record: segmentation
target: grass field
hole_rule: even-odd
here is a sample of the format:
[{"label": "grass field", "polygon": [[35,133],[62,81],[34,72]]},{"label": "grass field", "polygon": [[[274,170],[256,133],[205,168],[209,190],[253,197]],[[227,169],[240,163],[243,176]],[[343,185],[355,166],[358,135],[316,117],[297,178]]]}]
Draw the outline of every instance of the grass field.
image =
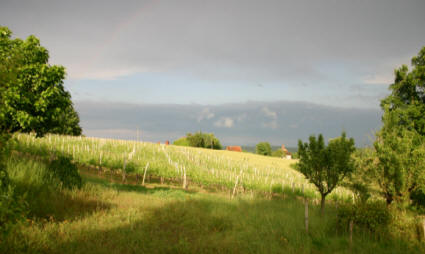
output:
[{"label": "grass field", "polygon": [[[325,217],[320,216],[320,209],[315,203],[315,194],[304,178],[289,166],[293,161],[241,153],[177,147],[137,142],[54,136],[36,139],[28,135],[18,135],[11,155],[7,161],[7,170],[18,194],[22,194],[29,209],[26,221],[17,227],[0,245],[0,253],[311,253],[423,253],[425,249],[422,243],[394,237],[371,234],[355,228],[351,245],[347,229],[338,229],[336,222],[337,207],[328,202]],[[64,189],[50,176],[46,158],[52,158],[57,154],[69,154],[79,164],[84,183],[81,189]],[[309,196],[309,233],[305,231],[305,205],[303,196]],[[143,174],[147,164],[150,177],[143,186],[136,179],[136,174]],[[122,177],[124,158],[127,166],[132,165],[123,184]],[[182,186],[182,166],[190,183],[188,189]],[[231,199],[236,179],[240,179],[239,192]],[[341,190],[334,194],[336,199],[344,200],[343,196],[347,191]],[[283,180],[285,195],[281,194]],[[292,192],[292,182],[296,189]]]},{"label": "grass field", "polygon": [[[15,183],[32,184],[28,190],[32,218],[21,226],[17,232],[11,235],[3,245],[3,253],[420,253],[418,246],[412,246],[396,239],[386,240],[372,240],[372,236],[356,233],[350,250],[347,232],[336,232],[334,223],[335,208],[329,207],[325,218],[320,217],[317,206],[310,206],[310,230],[308,235],[304,229],[304,204],[294,197],[287,197],[284,201],[281,197],[265,198],[260,196],[240,195],[231,201],[226,193],[209,193],[199,188],[183,189],[178,187],[156,184],[140,186],[110,182],[107,178],[85,170],[81,170],[85,183],[81,190],[50,189],[48,185],[40,185],[44,166],[42,163],[12,156],[8,161],[8,168]],[[32,177],[35,171],[39,173]]]}]

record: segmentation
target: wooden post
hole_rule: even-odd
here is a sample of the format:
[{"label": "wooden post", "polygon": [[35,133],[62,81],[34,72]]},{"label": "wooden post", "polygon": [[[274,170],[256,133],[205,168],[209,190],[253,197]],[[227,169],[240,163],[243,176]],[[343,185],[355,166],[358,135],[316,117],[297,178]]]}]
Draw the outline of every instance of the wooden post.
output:
[{"label": "wooden post", "polygon": [[309,222],[308,217],[308,200],[306,197],[305,202],[305,228],[307,235],[308,233]]},{"label": "wooden post", "polygon": [[100,175],[102,170],[102,152],[100,153],[99,162],[99,170],[98,174]]},{"label": "wooden post", "polygon": [[353,228],[353,220],[350,220],[349,229],[349,239],[350,249],[352,248],[352,244]]},{"label": "wooden post", "polygon": [[292,182],[292,191],[294,194],[295,190],[295,184],[296,183]]},{"label": "wooden post", "polygon": [[126,160],[124,157],[123,163],[123,167],[122,178],[122,182],[125,183],[126,179]]},{"label": "wooden post", "polygon": [[186,170],[184,165],[183,170],[183,188],[186,189],[187,187],[186,171]]},{"label": "wooden post", "polygon": [[235,182],[235,186],[234,186],[232,194],[231,199],[233,199],[236,191],[237,186],[239,179],[239,175],[238,175]]},{"label": "wooden post", "polygon": [[422,222],[423,226],[422,224],[423,228],[423,232],[424,242],[425,240],[425,217],[424,217]]},{"label": "wooden post", "polygon": [[149,161],[145,167],[143,178],[142,183],[143,187],[145,185],[145,181],[147,170],[149,165]]}]

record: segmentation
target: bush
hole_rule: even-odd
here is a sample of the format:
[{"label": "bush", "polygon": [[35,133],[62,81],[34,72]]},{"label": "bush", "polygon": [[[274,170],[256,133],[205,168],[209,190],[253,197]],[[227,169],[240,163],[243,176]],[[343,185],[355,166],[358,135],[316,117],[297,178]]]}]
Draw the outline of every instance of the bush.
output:
[{"label": "bush", "polygon": [[18,223],[22,221],[26,218],[27,210],[27,204],[24,200],[24,198],[16,194],[12,185],[10,183],[7,188],[0,190],[0,241],[1,243],[1,238],[6,236],[15,228]]},{"label": "bush", "polygon": [[61,183],[63,187],[68,188],[72,188],[74,187],[81,188],[82,184],[82,179],[75,164],[73,164],[70,158],[62,155],[59,155],[56,159],[52,160],[49,164],[49,170],[54,178],[57,178]]},{"label": "bush", "polygon": [[186,137],[181,137],[183,138],[178,139],[172,143],[175,145],[180,146],[190,146],[190,145]]},{"label": "bush", "polygon": [[271,156],[272,152],[270,144],[267,142],[261,142],[256,145],[256,153],[261,155],[270,156]]},{"label": "bush", "polygon": [[283,158],[286,154],[285,153],[282,149],[278,149],[274,151],[273,150],[272,156],[275,157]]},{"label": "bush", "polygon": [[[206,133],[198,132],[194,134],[188,132],[186,139],[189,146],[196,147],[207,148],[221,150],[222,146],[219,140],[211,133]],[[184,144],[184,140],[178,142],[181,142]]]},{"label": "bush", "polygon": [[425,213],[425,193],[421,190],[423,189],[417,189],[411,193],[410,198],[412,200],[412,204],[419,212],[424,213]]},{"label": "bush", "polygon": [[351,219],[356,227],[361,228],[373,233],[378,232],[385,232],[391,220],[391,216],[389,211],[385,205],[381,202],[373,201],[375,202],[359,203],[352,205],[344,205],[339,208],[337,216],[337,224],[340,229],[344,230],[348,229]]}]

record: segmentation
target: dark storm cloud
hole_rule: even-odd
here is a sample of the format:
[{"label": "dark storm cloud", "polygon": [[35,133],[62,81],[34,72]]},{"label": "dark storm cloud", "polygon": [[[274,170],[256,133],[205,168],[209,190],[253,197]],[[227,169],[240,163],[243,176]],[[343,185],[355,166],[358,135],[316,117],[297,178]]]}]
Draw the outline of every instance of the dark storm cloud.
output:
[{"label": "dark storm cloud", "polygon": [[392,70],[418,52],[425,41],[425,35],[422,31],[425,24],[425,0],[398,1],[394,0],[355,1],[347,0],[251,1],[247,0],[233,1],[40,1],[2,1],[0,11],[1,23],[11,27],[18,35],[23,36],[34,33],[41,37],[52,53],[55,61],[67,65],[72,78],[112,78],[116,76],[148,71],[177,71],[203,79],[214,80],[244,80],[254,82],[283,81],[295,84],[303,82],[331,81],[335,79],[327,68],[347,70],[368,81],[375,82],[388,79],[380,76],[392,75]]},{"label": "dark storm cloud", "polygon": [[283,143],[292,146],[296,146],[298,138],[306,140],[309,135],[322,133],[328,138],[340,135],[342,130],[347,131],[348,135],[355,137],[357,145],[362,145],[370,143],[369,139],[380,126],[380,111],[374,110],[338,108],[305,103],[291,102],[276,102],[272,103],[252,102],[214,106],[192,105],[143,105],[116,103],[107,103],[83,101],[76,103],[76,108],[80,114],[82,126],[85,134],[91,136],[132,139],[136,139],[138,128],[141,132],[142,139],[148,141],[157,141],[174,140],[184,135],[188,132],[202,131],[215,133],[225,145],[236,144],[241,145],[254,144],[260,141],[268,141],[273,144],[278,145]]}]

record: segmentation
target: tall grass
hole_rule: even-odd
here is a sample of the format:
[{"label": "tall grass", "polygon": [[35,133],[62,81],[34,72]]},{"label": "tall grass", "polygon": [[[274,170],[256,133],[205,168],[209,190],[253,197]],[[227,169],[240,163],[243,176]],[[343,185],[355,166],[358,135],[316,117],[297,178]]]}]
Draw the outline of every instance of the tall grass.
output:
[{"label": "tall grass", "polygon": [[[310,210],[310,229],[308,234],[304,231],[303,204],[296,199],[275,199],[253,198],[249,195],[241,195],[232,200],[218,193],[212,194],[153,185],[146,187],[112,183],[101,178],[86,177],[86,184],[82,189],[71,193],[77,197],[109,205],[86,212],[82,209],[81,215],[59,220],[54,217],[44,221],[33,221],[3,243],[4,252],[23,253],[299,253],[423,253],[423,248],[419,245],[410,245],[401,240],[395,239],[372,240],[367,236],[355,233],[353,245],[350,250],[347,233],[334,231],[335,210],[331,207],[324,218],[320,216],[319,208],[312,206]],[[68,207],[68,201],[64,205]]]}]

